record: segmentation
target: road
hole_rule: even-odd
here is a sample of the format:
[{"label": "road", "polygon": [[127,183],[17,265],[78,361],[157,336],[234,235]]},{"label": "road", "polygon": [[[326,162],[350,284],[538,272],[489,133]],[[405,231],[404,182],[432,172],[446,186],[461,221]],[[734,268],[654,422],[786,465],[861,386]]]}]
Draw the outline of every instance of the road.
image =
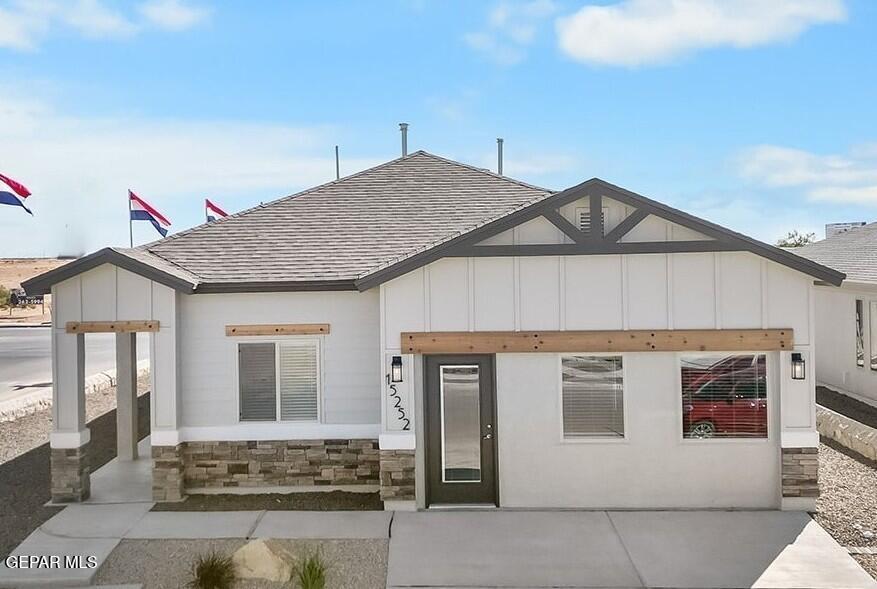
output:
[{"label": "road", "polygon": [[[51,368],[51,337],[50,328],[46,327],[12,328],[4,327],[0,329],[0,401],[15,398],[19,391],[28,387],[50,387],[52,379]],[[87,376],[115,368],[115,340],[113,334],[88,334],[85,338],[86,345],[85,374]],[[138,359],[145,359],[149,358],[148,334],[138,334]]]}]

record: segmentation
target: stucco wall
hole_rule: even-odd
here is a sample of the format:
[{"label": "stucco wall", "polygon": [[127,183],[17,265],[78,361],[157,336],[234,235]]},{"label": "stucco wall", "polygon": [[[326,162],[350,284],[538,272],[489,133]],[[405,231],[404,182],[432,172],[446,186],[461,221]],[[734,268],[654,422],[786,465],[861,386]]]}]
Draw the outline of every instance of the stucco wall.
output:
[{"label": "stucco wall", "polygon": [[496,360],[497,384],[497,432],[500,505],[506,507],[724,508],[777,508],[780,500],[780,462],[777,365],[778,353],[769,354],[769,436],[767,440],[683,440],[681,434],[681,402],[677,355],[670,353],[625,354],[626,440],[563,440],[561,433],[560,380],[559,359],[557,354],[498,354]]},{"label": "stucco wall", "polygon": [[[237,342],[274,341],[273,337],[226,337],[226,324],[330,323],[330,334],[323,336],[300,336],[321,341],[322,389],[322,423],[372,425],[368,430],[325,429],[323,437],[361,437],[369,431],[374,438],[380,423],[379,299],[377,290],[364,293],[346,292],[189,295],[182,297],[180,318],[182,379],[182,424],[187,429],[205,427],[223,428],[225,432],[217,430],[213,439],[291,439],[319,437],[319,428],[293,424],[240,423],[238,416]],[[197,439],[211,439],[210,432],[203,432]],[[270,429],[275,437],[266,438]],[[230,432],[229,427],[236,428],[237,434]]]},{"label": "stucco wall", "polygon": [[[819,382],[839,390],[851,392],[871,400],[877,404],[877,371],[871,370],[869,361],[872,336],[870,332],[870,301],[877,301],[877,292],[870,292],[851,288],[817,287],[815,291],[815,316],[818,345],[816,361],[817,378]],[[855,314],[855,302],[857,298],[863,301],[863,314],[865,357],[865,366],[861,367],[856,365]]]}]

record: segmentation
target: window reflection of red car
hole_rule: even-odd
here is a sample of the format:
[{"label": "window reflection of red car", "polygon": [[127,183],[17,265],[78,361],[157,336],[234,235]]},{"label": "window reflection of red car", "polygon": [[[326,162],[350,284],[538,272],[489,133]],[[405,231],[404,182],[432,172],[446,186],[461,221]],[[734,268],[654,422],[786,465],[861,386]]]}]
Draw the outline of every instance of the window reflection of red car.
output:
[{"label": "window reflection of red car", "polygon": [[767,437],[767,414],[766,381],[763,362],[764,357],[760,355],[760,361],[744,369],[720,375],[706,381],[699,388],[683,395],[683,430],[685,437],[701,438],[714,437]]},{"label": "window reflection of red car", "polygon": [[747,369],[757,364],[760,374],[764,375],[765,355],[749,355],[738,355],[723,357],[712,365],[700,367],[691,365],[683,365],[681,370],[682,378],[682,391],[686,393],[699,390],[704,384],[722,375]]}]

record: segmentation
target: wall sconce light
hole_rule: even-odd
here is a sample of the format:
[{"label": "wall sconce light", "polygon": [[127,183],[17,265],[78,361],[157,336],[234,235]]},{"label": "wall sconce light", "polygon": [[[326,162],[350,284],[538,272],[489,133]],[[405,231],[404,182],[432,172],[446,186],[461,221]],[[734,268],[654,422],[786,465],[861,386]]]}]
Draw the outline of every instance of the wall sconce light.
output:
[{"label": "wall sconce light", "polygon": [[791,355],[791,378],[795,380],[805,380],[805,362],[801,353],[793,352]]},{"label": "wall sconce light", "polygon": [[396,383],[403,381],[402,362],[402,356],[393,356],[391,363],[391,382]]}]

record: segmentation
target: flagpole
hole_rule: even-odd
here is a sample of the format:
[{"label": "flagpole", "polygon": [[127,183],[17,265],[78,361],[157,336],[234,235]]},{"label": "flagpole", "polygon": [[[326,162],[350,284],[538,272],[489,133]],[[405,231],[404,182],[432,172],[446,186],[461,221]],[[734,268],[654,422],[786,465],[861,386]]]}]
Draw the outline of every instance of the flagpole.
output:
[{"label": "flagpole", "polygon": [[129,207],[129,213],[128,217],[129,223],[129,235],[130,247],[133,248],[133,228],[131,216],[132,210],[132,205],[131,203],[130,190],[127,199],[128,199]]}]

